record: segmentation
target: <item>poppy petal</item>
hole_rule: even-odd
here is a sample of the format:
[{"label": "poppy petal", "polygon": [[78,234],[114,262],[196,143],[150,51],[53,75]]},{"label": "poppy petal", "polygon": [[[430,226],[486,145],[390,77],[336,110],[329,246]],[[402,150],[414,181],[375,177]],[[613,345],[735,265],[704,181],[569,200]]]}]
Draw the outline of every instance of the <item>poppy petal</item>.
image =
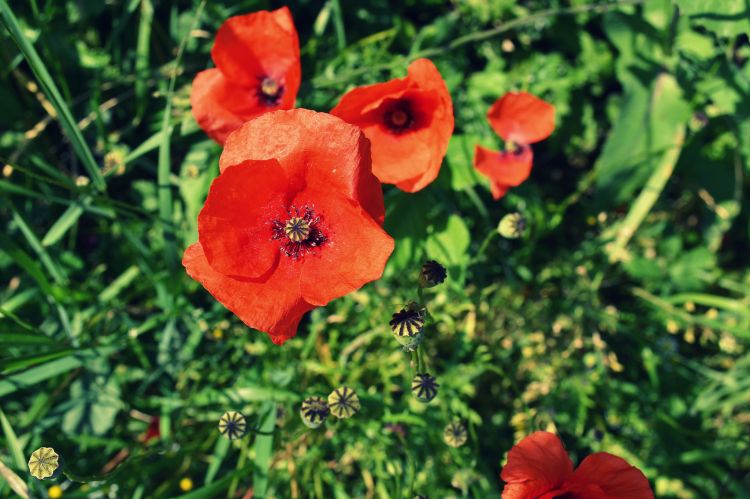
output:
[{"label": "poppy petal", "polygon": [[249,160],[227,169],[213,181],[205,203],[198,217],[199,240],[207,260],[215,271],[231,277],[258,278],[267,273],[279,259],[279,246],[272,241],[270,224],[286,204],[287,179],[277,160]]},{"label": "poppy petal", "polygon": [[587,456],[581,463],[568,481],[565,488],[581,499],[653,499],[654,496],[648,480],[641,471],[620,457],[607,453],[601,452]]},{"label": "poppy petal", "polygon": [[190,97],[193,115],[199,125],[211,138],[219,143],[223,143],[228,135],[246,121],[265,111],[260,105],[256,93],[231,83],[218,69],[213,68],[198,73],[194,79]]},{"label": "poppy petal", "polygon": [[573,465],[559,438],[552,433],[539,431],[532,434],[522,440],[511,449],[508,455],[508,460],[501,473],[501,479],[506,482],[502,495],[502,499],[525,499],[542,496],[546,493],[558,488],[573,473]]},{"label": "poppy petal", "polygon": [[474,166],[477,170],[490,180],[492,192],[494,199],[500,199],[512,187],[518,186],[529,177],[533,162],[533,154],[530,147],[524,145],[515,151],[493,151],[477,145],[475,149]]},{"label": "poppy petal", "polygon": [[[357,88],[345,94],[331,113],[350,123],[360,126],[372,143],[373,159],[373,171],[381,182],[395,184],[399,189],[409,192],[417,192],[437,178],[454,126],[452,101],[446,85],[437,68],[427,59],[418,59],[410,64],[407,77],[373,85]],[[390,130],[384,120],[393,106],[406,106],[411,112],[412,124],[402,130]]]},{"label": "poppy petal", "polygon": [[509,92],[495,102],[490,108],[487,115],[488,120],[496,133],[505,140],[524,145],[532,144],[548,138],[554,129],[555,123],[555,110],[553,106],[545,101],[525,92]]},{"label": "poppy petal", "polygon": [[300,73],[300,57],[298,36],[289,9],[284,7],[275,11],[260,11],[245,15],[231,17],[224,22],[218,31],[214,45],[211,52],[214,62],[224,75],[238,85],[252,87],[258,85],[263,78],[268,76],[281,81],[285,88],[285,94],[296,96],[299,87]]},{"label": "poppy petal", "polygon": [[290,284],[298,283],[299,270],[292,261],[282,261],[268,277],[265,281],[240,280],[228,277],[214,270],[208,262],[200,243],[196,243],[187,248],[183,257],[183,265],[191,277],[202,284],[206,290],[250,327],[268,333],[274,343],[281,344],[295,335],[302,316],[314,308],[300,297],[299,286]]},{"label": "poppy petal", "polygon": [[362,208],[358,203],[338,193],[330,191],[317,191],[309,190],[301,193],[295,204],[302,205],[309,199],[315,200],[315,212],[321,216],[327,241],[319,250],[306,256],[303,263],[300,284],[301,292],[305,301],[317,305],[325,305],[330,301],[358,289],[367,283],[381,277],[386,263],[394,247],[394,240]]},{"label": "poppy petal", "polygon": [[310,182],[332,191],[336,190],[359,203],[378,223],[382,224],[384,219],[384,207],[381,185],[371,170],[369,142],[359,128],[331,115],[303,109],[296,109],[288,111],[277,111],[265,114],[245,124],[229,136],[220,159],[221,171],[249,159],[277,159],[287,175],[296,192],[302,191]]}]

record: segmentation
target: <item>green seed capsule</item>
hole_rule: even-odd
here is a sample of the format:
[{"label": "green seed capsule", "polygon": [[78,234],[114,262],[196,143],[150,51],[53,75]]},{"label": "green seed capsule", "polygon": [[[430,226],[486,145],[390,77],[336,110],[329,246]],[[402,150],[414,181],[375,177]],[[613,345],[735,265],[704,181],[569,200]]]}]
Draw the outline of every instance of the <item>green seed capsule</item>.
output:
[{"label": "green seed capsule", "polygon": [[447,271],[441,264],[434,260],[431,260],[424,263],[421,268],[419,278],[419,285],[423,288],[430,288],[438,285],[445,281],[447,275]]},{"label": "green seed capsule", "polygon": [[228,411],[221,416],[218,427],[221,434],[230,440],[233,440],[241,438],[246,434],[247,430],[246,419],[242,413],[235,411]]},{"label": "green seed capsule", "polygon": [[444,440],[447,445],[457,448],[460,447],[466,443],[468,436],[466,427],[459,421],[454,421],[447,425],[444,430]]},{"label": "green seed capsule", "polygon": [[412,382],[411,389],[416,398],[421,402],[428,403],[436,397],[439,385],[436,381],[436,378],[427,373],[417,373]]},{"label": "green seed capsule", "polygon": [[526,219],[518,212],[505,215],[500,221],[497,229],[499,234],[503,237],[510,239],[518,238],[522,236],[526,228]]},{"label": "green seed capsule", "polygon": [[420,345],[423,339],[423,330],[425,322],[425,310],[413,301],[408,306],[393,314],[389,324],[397,341],[401,344],[406,351],[413,351]]},{"label": "green seed capsule", "polygon": [[306,426],[312,429],[315,429],[321,426],[326,420],[329,414],[329,409],[328,404],[324,398],[319,396],[312,396],[303,400],[300,412],[301,419]]},{"label": "green seed capsule", "polygon": [[359,399],[356,393],[350,387],[343,386],[334,390],[328,397],[328,406],[331,414],[340,419],[345,419],[350,417],[359,412],[361,407]]},{"label": "green seed capsule", "polygon": [[59,456],[53,448],[45,447],[41,447],[31,454],[28,464],[31,475],[40,480],[43,480],[55,476],[61,469]]}]

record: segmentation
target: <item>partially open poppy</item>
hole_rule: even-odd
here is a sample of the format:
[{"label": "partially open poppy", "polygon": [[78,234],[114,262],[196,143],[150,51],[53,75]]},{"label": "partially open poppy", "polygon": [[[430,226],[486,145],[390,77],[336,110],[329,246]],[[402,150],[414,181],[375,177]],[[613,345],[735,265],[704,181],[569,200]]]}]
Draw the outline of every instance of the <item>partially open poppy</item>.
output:
[{"label": "partially open poppy", "polygon": [[439,72],[432,62],[427,59],[418,59],[410,64],[406,78],[391,80],[387,82],[355,88],[343,96],[331,113],[361,128],[372,143],[373,173],[384,183],[394,184],[400,189],[407,192],[416,192],[431,183],[437,176],[454,128],[453,106],[449,92]]},{"label": "partially open poppy", "polygon": [[487,116],[491,126],[506,143],[507,147],[506,151],[493,151],[477,145],[475,149],[474,165],[477,170],[490,179],[493,197],[498,200],[505,195],[510,188],[520,185],[530,176],[533,160],[533,154],[530,145],[545,139],[551,135],[555,125],[554,106],[530,94],[523,92],[510,92],[499,99],[490,107]]},{"label": "partially open poppy", "polygon": [[299,39],[288,7],[272,11],[260,11],[227,19],[219,29],[211,53],[216,67],[200,72],[194,80],[191,95],[191,103],[194,117],[202,129],[217,142],[224,143],[228,134],[247,121],[259,115],[273,110],[293,108],[301,79]]},{"label": "partially open poppy", "polygon": [[650,499],[654,497],[648,480],[641,471],[630,465],[623,458],[604,452],[591,454],[584,459],[574,472],[572,463],[559,438],[552,433],[540,431],[530,435],[513,447],[509,453],[507,463],[502,470],[501,477],[506,484],[502,494],[502,499],[549,499],[556,498],[577,499]]},{"label": "partially open poppy", "polygon": [[267,333],[279,345],[294,335],[303,314],[380,277],[395,243],[382,229],[384,209],[381,185],[371,173],[369,143],[359,129],[327,114],[301,109],[269,113],[248,122],[228,137],[220,161],[221,174],[214,181],[198,220],[199,240],[185,251],[183,263],[189,275],[202,284],[216,298],[249,326]]}]

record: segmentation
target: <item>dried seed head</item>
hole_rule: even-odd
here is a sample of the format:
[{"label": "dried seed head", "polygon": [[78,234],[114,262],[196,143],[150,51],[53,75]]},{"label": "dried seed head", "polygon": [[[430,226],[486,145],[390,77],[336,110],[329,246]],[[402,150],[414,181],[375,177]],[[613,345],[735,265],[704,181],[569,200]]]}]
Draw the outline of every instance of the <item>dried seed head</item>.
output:
[{"label": "dried seed head", "polygon": [[247,433],[247,424],[244,415],[236,411],[229,411],[224,413],[220,419],[218,427],[221,434],[230,440],[233,440],[241,438]]},{"label": "dried seed head", "polygon": [[53,448],[45,447],[41,447],[32,453],[28,463],[29,468],[31,475],[40,480],[43,480],[57,475],[61,471],[60,460],[59,456]]},{"label": "dried seed head", "polygon": [[312,396],[303,400],[300,410],[300,415],[303,422],[306,426],[312,429],[315,429],[321,426],[326,420],[329,414],[329,409],[328,404],[324,398],[319,396]]},{"label": "dried seed head", "polygon": [[526,228],[526,219],[519,213],[516,212],[505,215],[500,221],[497,229],[499,234],[503,237],[510,239],[518,238],[522,236]]},{"label": "dried seed head", "polygon": [[411,389],[416,398],[421,402],[428,403],[436,397],[439,385],[436,381],[436,378],[427,373],[417,373],[412,382]]},{"label": "dried seed head", "polygon": [[406,351],[413,351],[421,344],[423,337],[423,331],[425,320],[425,309],[414,302],[412,302],[398,312],[393,314],[389,324],[397,341],[401,344]]},{"label": "dried seed head", "polygon": [[421,268],[419,279],[419,285],[423,288],[430,288],[442,283],[446,279],[447,273],[445,268],[441,264],[434,260],[431,260],[424,263]]},{"label": "dried seed head", "polygon": [[345,419],[350,417],[359,412],[361,407],[359,399],[355,391],[348,387],[343,386],[334,390],[328,397],[328,406],[331,414],[340,419]]},{"label": "dried seed head", "polygon": [[444,430],[444,440],[447,445],[457,448],[460,447],[466,443],[468,436],[466,427],[461,421],[453,421],[446,426]]}]

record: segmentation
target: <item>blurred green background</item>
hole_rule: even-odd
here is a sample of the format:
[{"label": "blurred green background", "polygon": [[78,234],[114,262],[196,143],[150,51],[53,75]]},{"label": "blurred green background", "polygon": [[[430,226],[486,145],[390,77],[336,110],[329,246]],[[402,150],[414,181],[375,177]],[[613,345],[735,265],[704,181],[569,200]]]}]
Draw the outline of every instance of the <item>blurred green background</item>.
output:
[{"label": "blurred green background", "polygon": [[[283,4],[259,1],[49,0],[0,0],[0,223],[0,463],[0,497],[14,497],[7,480],[14,472],[26,483],[31,497],[47,497],[49,486],[65,497],[251,497],[394,497],[498,497],[503,486],[498,475],[507,452],[518,439],[539,428],[559,432],[575,463],[597,450],[618,454],[645,472],[659,498],[750,497],[750,219],[747,201],[750,166],[750,4],[744,0],[650,0],[646,1],[518,0],[297,1],[290,4],[301,39],[303,76],[298,106],[327,111],[348,88],[404,75],[410,59],[430,56],[446,79],[455,104],[456,130],[438,180],[414,196],[385,185],[387,228],[397,243],[383,279],[308,315],[295,338],[281,349],[237,320],[185,274],[179,262],[182,250],[196,239],[196,217],[218,168],[219,147],[199,130],[188,109],[192,76],[209,65],[214,32],[227,17]],[[474,145],[502,146],[484,118],[490,103],[509,90],[527,90],[555,104],[558,124],[551,138],[536,146],[532,178],[497,203],[471,165]],[[435,322],[425,331],[427,364],[442,386],[436,400],[425,406],[410,396],[410,364],[387,328],[391,314],[415,297],[417,272],[424,258],[436,258],[449,268],[449,280],[425,294]],[[361,414],[314,431],[303,427],[297,412],[304,396],[326,394],[342,383],[356,389],[364,405]],[[54,446],[76,475],[96,475],[123,460],[115,475],[78,483],[63,477],[42,483],[29,476],[26,462],[33,449]],[[230,444],[215,429],[221,413],[242,410],[250,423],[271,431]],[[516,210],[528,217],[529,229],[521,240],[504,240],[494,233],[501,216]],[[467,445],[454,450],[443,443],[442,428],[455,417],[468,422]],[[138,438],[158,415],[161,437],[144,444]]]}]

